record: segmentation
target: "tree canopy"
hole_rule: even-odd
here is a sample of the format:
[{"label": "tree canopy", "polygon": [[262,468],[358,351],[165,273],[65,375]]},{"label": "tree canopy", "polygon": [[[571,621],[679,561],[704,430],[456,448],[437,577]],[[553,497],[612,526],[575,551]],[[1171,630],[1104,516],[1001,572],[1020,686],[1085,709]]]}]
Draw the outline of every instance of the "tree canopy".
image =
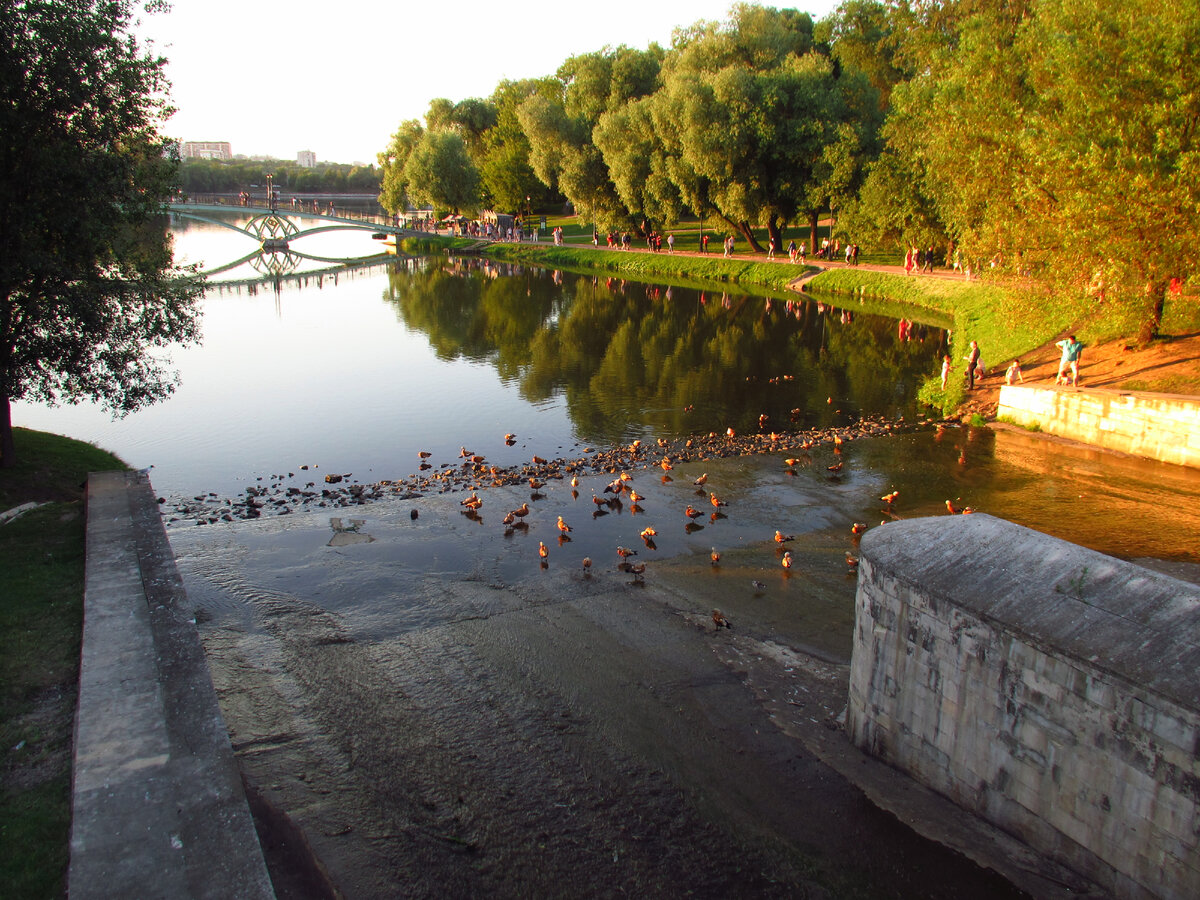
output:
[{"label": "tree canopy", "polygon": [[200,279],[192,272],[174,268],[163,209],[177,186],[178,158],[158,129],[169,113],[162,59],[143,51],[129,34],[132,4],[125,0],[30,0],[0,5],[0,39],[8,49],[0,59],[0,431],[0,465],[15,463],[10,401],[22,398],[46,402],[98,400],[117,412],[127,412],[165,397],[174,387],[174,376],[156,349],[198,339]]},{"label": "tree canopy", "polygon": [[601,228],[668,227],[685,215],[718,216],[755,244],[755,230],[764,228],[778,243],[783,225],[806,223],[815,245],[819,215],[835,219],[833,237],[896,248],[937,245],[960,254],[971,270],[1056,290],[1086,291],[1103,301],[1145,310],[1145,336],[1154,333],[1168,284],[1193,278],[1197,267],[1198,194],[1197,125],[1200,120],[1200,0],[1183,0],[1169,11],[1148,0],[1112,4],[1106,0],[848,0],[818,24],[796,10],[735,3],[727,20],[677,28],[670,49],[614,47],[570,57],[548,78],[500,86],[490,101],[434,101],[425,127],[458,133],[483,181],[482,199],[515,212],[538,179],[544,200],[560,197]]}]

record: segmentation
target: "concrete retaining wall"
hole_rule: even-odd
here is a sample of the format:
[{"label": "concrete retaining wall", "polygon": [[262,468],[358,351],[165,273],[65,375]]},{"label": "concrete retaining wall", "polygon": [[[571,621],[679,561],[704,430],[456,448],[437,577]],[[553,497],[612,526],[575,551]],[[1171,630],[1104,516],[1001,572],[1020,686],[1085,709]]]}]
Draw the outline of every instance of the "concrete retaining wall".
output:
[{"label": "concrete retaining wall", "polygon": [[896,522],[868,532],[862,541],[847,728],[854,742],[1038,849],[1095,880],[1120,897],[1195,898],[1200,889],[1200,588],[988,516],[978,514]]},{"label": "concrete retaining wall", "polygon": [[1178,395],[1014,385],[1001,387],[997,416],[1027,427],[1039,427],[1043,431],[1110,449],[1181,465],[1200,467],[1200,398]]},{"label": "concrete retaining wall", "polygon": [[133,472],[92,473],[88,481],[84,623],[74,747],[72,820],[68,891],[72,900],[120,898],[194,898],[266,900],[275,896],[190,608],[170,550],[149,480]]}]

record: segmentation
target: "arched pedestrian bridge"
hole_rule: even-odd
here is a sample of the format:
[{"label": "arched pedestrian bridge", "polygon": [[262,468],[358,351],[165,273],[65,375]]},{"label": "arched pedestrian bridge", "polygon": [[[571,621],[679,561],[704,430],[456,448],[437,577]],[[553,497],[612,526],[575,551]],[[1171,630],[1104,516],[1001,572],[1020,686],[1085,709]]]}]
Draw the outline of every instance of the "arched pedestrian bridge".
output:
[{"label": "arched pedestrian bridge", "polygon": [[[397,236],[418,233],[410,229],[368,220],[357,220],[299,209],[277,209],[180,202],[169,204],[169,210],[175,215],[224,227],[239,232],[260,243],[265,250],[285,250],[289,243],[304,237],[331,231],[353,230]],[[253,216],[246,225],[237,225],[214,214],[231,212]],[[300,220],[308,227],[302,227],[294,220]]]}]

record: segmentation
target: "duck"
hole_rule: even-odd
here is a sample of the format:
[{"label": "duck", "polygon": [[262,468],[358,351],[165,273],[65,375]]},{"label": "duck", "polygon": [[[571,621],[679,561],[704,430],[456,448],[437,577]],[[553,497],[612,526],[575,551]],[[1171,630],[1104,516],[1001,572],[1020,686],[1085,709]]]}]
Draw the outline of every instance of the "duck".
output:
[{"label": "duck", "polygon": [[651,526],[648,526],[640,532],[640,536],[644,539],[652,538],[658,534],[655,528]]},{"label": "duck", "polygon": [[539,547],[538,549],[539,557],[544,560],[548,558],[549,552],[548,548],[543,542],[539,541]]},{"label": "duck", "polygon": [[867,530],[868,526],[866,523],[856,523],[858,522],[852,524],[852,528],[851,529],[853,534],[857,535],[861,534]]},{"label": "duck", "polygon": [[717,630],[723,627],[725,628],[732,629],[732,622],[718,609],[714,609],[712,612],[712,620]]},{"label": "duck", "polygon": [[637,555],[637,551],[620,546],[617,546],[617,554],[623,559]]},{"label": "duck", "polygon": [[715,547],[711,549],[710,556],[711,566],[717,566],[720,561],[721,555]]},{"label": "duck", "polygon": [[792,568],[792,556],[790,551],[785,551],[782,557],[781,561],[783,568],[788,569]]},{"label": "duck", "polygon": [[523,518],[529,514],[530,510],[527,502],[523,502],[520,507],[512,511],[515,516]]},{"label": "duck", "polygon": [[573,530],[568,524],[564,522],[563,518],[561,515],[557,517],[557,529],[563,534],[568,534]]},{"label": "duck", "polygon": [[881,499],[884,502],[890,505],[895,501],[899,494],[899,490],[894,490],[889,493],[882,496]]},{"label": "duck", "polygon": [[842,469],[844,464],[841,460],[835,464],[827,466],[827,470],[831,472],[840,472]]},{"label": "duck", "polygon": [[728,503],[719,499],[715,493],[710,492],[710,499],[711,505],[715,508],[720,508],[728,505]]},{"label": "duck", "polygon": [[705,514],[697,510],[689,504],[685,511],[685,515],[691,519],[695,519]]},{"label": "duck", "polygon": [[849,569],[857,569],[859,562],[859,558],[848,552],[846,553],[846,562]]},{"label": "duck", "polygon": [[707,482],[708,478],[707,473],[704,473],[694,480],[693,484],[699,486],[703,485]]},{"label": "duck", "polygon": [[432,453],[428,451],[419,451],[418,454],[419,458],[423,459],[427,459],[432,456]]},{"label": "duck", "polygon": [[592,565],[592,561],[590,557],[583,557],[581,565],[585,572],[590,571]]},{"label": "duck", "polygon": [[780,545],[795,540],[795,535],[784,535],[780,530],[776,530],[774,538],[775,542]]}]

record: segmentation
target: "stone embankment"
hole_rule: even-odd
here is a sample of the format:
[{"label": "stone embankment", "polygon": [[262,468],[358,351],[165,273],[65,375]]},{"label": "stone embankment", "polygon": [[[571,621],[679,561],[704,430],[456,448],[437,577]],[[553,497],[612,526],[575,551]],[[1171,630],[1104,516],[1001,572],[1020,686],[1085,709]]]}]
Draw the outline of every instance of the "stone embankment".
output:
[{"label": "stone embankment", "polygon": [[110,472],[89,476],[84,616],[79,693],[75,732],[69,892],[72,900],[119,897],[272,898],[274,894],[204,654],[148,480],[136,473]]},{"label": "stone embankment", "polygon": [[1026,427],[1036,427],[1045,432],[1112,450],[1185,466],[1200,467],[1200,397],[1097,389],[1078,389],[1049,386],[1006,385],[1000,389],[998,417]]},{"label": "stone embankment", "polygon": [[976,515],[903,521],[869,533],[862,539],[847,728],[854,743],[1121,897],[1192,898],[1200,891],[1200,588],[988,516]]}]

